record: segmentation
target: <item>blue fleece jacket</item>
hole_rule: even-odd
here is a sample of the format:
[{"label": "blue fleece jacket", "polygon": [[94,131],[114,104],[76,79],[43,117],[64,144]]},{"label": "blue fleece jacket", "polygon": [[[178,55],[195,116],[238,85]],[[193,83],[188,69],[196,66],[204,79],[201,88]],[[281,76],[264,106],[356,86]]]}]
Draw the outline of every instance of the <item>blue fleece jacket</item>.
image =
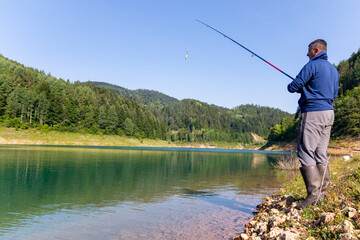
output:
[{"label": "blue fleece jacket", "polygon": [[339,74],[337,70],[331,63],[327,61],[327,53],[322,51],[312,58],[310,60],[301,70],[297,76],[288,86],[288,91],[292,93],[295,92],[302,94],[298,102],[302,113],[304,112],[317,111],[333,110],[334,108],[332,102],[336,99],[338,92],[339,78]]}]

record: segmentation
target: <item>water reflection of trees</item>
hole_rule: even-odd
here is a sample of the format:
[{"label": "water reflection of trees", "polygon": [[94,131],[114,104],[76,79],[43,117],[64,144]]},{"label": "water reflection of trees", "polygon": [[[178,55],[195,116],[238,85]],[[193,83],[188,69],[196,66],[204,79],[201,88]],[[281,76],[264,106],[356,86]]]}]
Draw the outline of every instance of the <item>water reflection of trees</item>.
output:
[{"label": "water reflection of trees", "polygon": [[5,223],[27,214],[38,215],[64,208],[73,208],[100,207],[112,204],[117,204],[121,201],[142,202],[149,202],[160,201],[167,196],[205,189],[211,193],[214,188],[218,189],[224,186],[250,194],[262,188],[277,186],[279,179],[271,171],[266,155],[247,153],[184,152],[180,151],[140,151],[128,150],[57,148],[30,148],[23,149],[19,147],[12,150],[1,149],[0,166],[0,217]]}]

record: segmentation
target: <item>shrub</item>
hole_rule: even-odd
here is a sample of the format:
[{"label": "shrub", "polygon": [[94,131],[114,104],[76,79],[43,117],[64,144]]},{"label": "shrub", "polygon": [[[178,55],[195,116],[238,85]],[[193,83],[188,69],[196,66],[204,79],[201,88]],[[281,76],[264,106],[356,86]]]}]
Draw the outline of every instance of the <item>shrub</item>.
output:
[{"label": "shrub", "polygon": [[272,163],[273,167],[277,169],[286,170],[296,170],[300,168],[301,166],[301,165],[296,155],[280,155],[275,158],[275,163]]}]

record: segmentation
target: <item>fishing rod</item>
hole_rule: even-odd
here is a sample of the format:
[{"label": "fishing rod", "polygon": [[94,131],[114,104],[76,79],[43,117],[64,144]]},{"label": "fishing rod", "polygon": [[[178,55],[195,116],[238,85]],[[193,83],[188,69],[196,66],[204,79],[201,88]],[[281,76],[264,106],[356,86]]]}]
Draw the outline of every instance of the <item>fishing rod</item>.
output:
[{"label": "fishing rod", "polygon": [[247,48],[231,38],[214,28],[203,22],[199,20],[195,20],[206,26],[210,28],[218,33],[222,35],[243,48],[249,52],[253,55],[257,57],[263,61],[279,71],[291,79],[294,80],[294,78],[289,75],[275,66],[258,55]]}]

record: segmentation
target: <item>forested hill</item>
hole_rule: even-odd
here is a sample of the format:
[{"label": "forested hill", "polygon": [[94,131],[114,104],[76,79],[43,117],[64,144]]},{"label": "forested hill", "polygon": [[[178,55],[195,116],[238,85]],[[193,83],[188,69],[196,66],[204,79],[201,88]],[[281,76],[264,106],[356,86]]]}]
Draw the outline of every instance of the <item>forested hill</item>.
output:
[{"label": "forested hill", "polygon": [[178,99],[169,96],[160,92],[152,90],[140,89],[135,90],[131,90],[115,85],[107,83],[101,82],[97,82],[89,81],[89,83],[93,85],[98,87],[105,88],[116,93],[121,96],[129,98],[132,98],[142,104],[145,105],[153,104],[157,106],[167,106],[175,103],[179,101]]},{"label": "forested hill", "polygon": [[354,137],[360,138],[360,48],[357,53],[353,53],[351,57],[347,60],[341,61],[337,67],[340,75],[340,82],[339,97],[335,103],[335,122],[333,128],[333,137],[344,138],[349,136]]},{"label": "forested hill", "polygon": [[[336,67],[340,75],[338,98],[334,101],[335,109],[335,121],[332,130],[332,138],[341,138],[339,139],[350,137],[360,138],[360,48],[357,53],[354,53],[346,60],[341,61]],[[268,139],[275,141],[291,141],[297,136],[298,120],[298,113],[295,117],[289,116],[283,119],[280,124],[271,129],[271,133]]]},{"label": "forested hill", "polygon": [[[115,85],[98,82],[91,82],[91,84],[111,90],[122,96],[127,96],[132,98],[142,104],[167,126],[169,130],[166,138],[176,141],[212,141],[243,142],[248,143],[253,141],[252,132],[266,139],[270,132],[270,128],[281,121],[285,116],[289,116],[290,114],[279,109],[254,105],[242,105],[230,110],[229,109],[191,99],[186,99],[179,101],[164,94],[155,91],[147,90],[136,90],[132,91]],[[149,106],[147,100],[152,103]]]},{"label": "forested hill", "polygon": [[249,143],[254,141],[252,133],[268,138],[269,129],[289,114],[281,110],[253,105],[245,105],[229,109],[189,99],[185,99],[181,101],[158,92],[149,90],[137,90],[133,91],[110,84],[89,82],[82,83],[78,81],[74,83],[57,78],[36,69],[30,68],[8,59],[0,55],[0,124],[7,127],[24,128],[34,128],[46,130],[81,132],[86,132],[96,134],[111,134],[131,136],[139,138],[156,138],[171,141],[196,142],[219,141]]},{"label": "forested hill", "polygon": [[185,137],[185,133],[191,131],[189,138],[191,142],[195,140],[201,135],[206,141],[235,141],[249,143],[253,141],[252,133],[255,133],[265,138],[270,134],[270,128],[280,121],[284,117],[290,114],[280,110],[276,109],[251,105],[246,105],[240,106],[231,110],[229,109],[207,104],[196,100],[186,99],[162,109],[162,114],[163,120],[171,130],[179,129],[180,133],[179,136],[181,139]]},{"label": "forested hill", "polygon": [[166,126],[151,113],[142,106],[136,102],[120,96],[108,90],[92,86],[92,84],[76,82],[72,84],[68,80],[58,79],[39,70],[27,67],[6,58],[0,55],[0,119],[4,126],[22,128],[34,128],[61,131],[83,132],[107,134],[113,134],[135,136],[141,138],[164,138],[166,133]]}]

